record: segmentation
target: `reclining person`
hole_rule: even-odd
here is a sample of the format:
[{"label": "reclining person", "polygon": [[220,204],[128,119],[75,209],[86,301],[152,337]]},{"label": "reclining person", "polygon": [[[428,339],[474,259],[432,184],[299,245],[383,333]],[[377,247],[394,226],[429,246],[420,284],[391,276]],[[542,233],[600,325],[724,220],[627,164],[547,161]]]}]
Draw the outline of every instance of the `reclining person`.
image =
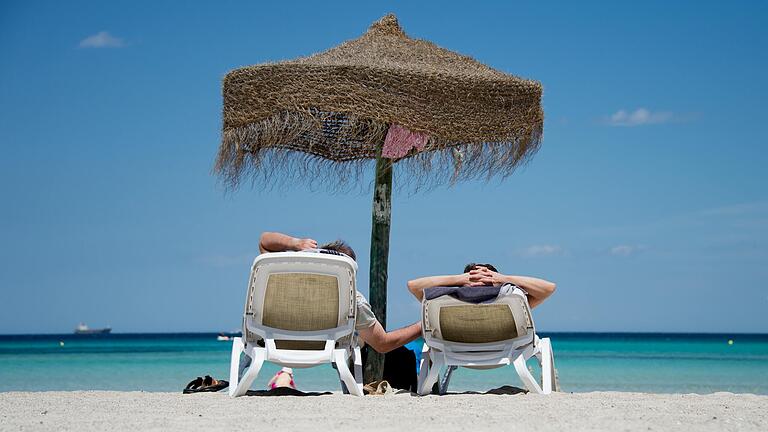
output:
[{"label": "reclining person", "polygon": [[410,280],[407,285],[410,292],[419,300],[423,299],[423,293],[425,289],[434,287],[483,286],[501,286],[509,284],[519,287],[526,293],[530,307],[533,308],[539,305],[555,291],[556,287],[554,283],[542,279],[525,276],[502,275],[493,265],[471,263],[464,267],[464,273],[456,275],[434,276]]},{"label": "reclining person", "polygon": [[[355,328],[359,338],[379,353],[387,353],[418,338],[421,333],[421,321],[387,333],[375,316],[370,305],[363,295],[358,291],[356,295],[356,302],[357,308]],[[292,251],[299,251],[318,248],[317,242],[310,238],[297,238],[277,232],[265,232],[261,234],[259,246],[261,253]],[[321,245],[319,249],[331,250],[344,254],[356,261],[356,255],[352,248],[341,239],[331,243]]]},{"label": "reclining person", "polygon": [[[425,289],[436,287],[472,287],[489,286],[502,287],[506,285],[516,286],[522,289],[525,293],[531,308],[538,306],[554,292],[557,286],[553,283],[542,279],[525,276],[502,275],[492,264],[483,264],[471,263],[466,265],[463,274],[425,277],[408,281],[407,285],[410,292],[419,300],[423,299]],[[449,366],[442,380],[446,388],[457,366]],[[437,391],[438,384],[434,385],[433,392]]]}]

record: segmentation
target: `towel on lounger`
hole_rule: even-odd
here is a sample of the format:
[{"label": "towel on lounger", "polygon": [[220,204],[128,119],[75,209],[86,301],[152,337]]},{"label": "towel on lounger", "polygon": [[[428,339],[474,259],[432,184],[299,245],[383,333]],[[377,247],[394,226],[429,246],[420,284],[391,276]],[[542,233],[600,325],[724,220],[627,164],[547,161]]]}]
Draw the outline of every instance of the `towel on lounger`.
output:
[{"label": "towel on lounger", "polygon": [[424,289],[424,296],[425,300],[431,300],[441,296],[448,295],[465,302],[478,304],[492,301],[496,299],[500,296],[511,294],[514,290],[518,289],[527,294],[522,288],[512,284],[505,284],[501,286],[457,287],[435,287]]},{"label": "towel on lounger", "polygon": [[431,300],[445,295],[449,295],[459,300],[470,303],[480,303],[496,299],[498,297],[501,287],[488,286],[481,286],[477,287],[438,287],[428,288],[424,290],[424,295],[426,300]]}]

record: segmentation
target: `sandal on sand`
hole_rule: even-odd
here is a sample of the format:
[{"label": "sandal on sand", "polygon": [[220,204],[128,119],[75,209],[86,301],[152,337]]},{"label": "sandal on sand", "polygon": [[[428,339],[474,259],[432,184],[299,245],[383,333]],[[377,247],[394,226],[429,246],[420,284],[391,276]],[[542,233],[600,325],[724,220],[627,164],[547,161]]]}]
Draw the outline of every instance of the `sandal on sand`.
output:
[{"label": "sandal on sand", "polygon": [[186,387],[184,388],[183,392],[184,394],[193,393],[197,391],[203,384],[203,378],[201,377],[197,377],[197,378],[188,383]]},{"label": "sandal on sand", "polygon": [[216,392],[228,387],[229,384],[228,381],[222,380],[216,380],[210,376],[206,375],[203,381],[203,385],[200,391],[207,392]]},{"label": "sandal on sand", "polygon": [[224,380],[217,380],[206,374],[205,378],[197,377],[195,380],[191,381],[183,391],[183,394],[188,394],[200,392],[216,392],[228,387],[229,383]]},{"label": "sandal on sand", "polygon": [[385,395],[394,394],[394,390],[391,386],[385,379],[381,381],[375,381],[371,383],[367,384],[363,387],[364,394],[369,395],[374,395],[378,396]]}]

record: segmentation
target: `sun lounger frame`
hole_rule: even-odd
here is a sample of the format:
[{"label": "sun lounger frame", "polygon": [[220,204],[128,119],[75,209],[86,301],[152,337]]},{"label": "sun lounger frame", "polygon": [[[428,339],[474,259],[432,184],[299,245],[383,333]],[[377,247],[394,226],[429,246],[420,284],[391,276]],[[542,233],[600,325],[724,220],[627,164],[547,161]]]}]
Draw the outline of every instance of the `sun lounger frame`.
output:
[{"label": "sun lounger frame", "polygon": [[[356,314],[356,278],[357,264],[350,257],[310,252],[280,252],[261,254],[254,260],[250,274],[243,321],[243,336],[234,338],[231,357],[229,394],[233,397],[244,395],[258,375],[263,363],[267,361],[293,368],[305,368],[330,363],[337,369],[344,393],[362,396],[362,357],[354,333]],[[333,328],[311,331],[294,331],[266,326],[262,323],[265,294],[270,275],[286,273],[331,276],[337,278],[339,291],[339,325]],[[324,342],[323,349],[302,350],[277,348],[275,340],[304,342],[313,341]],[[247,339],[250,333],[265,341],[263,347]],[[251,363],[248,367],[241,359],[241,353],[251,358]],[[350,371],[349,361],[351,360],[354,372]]]},{"label": "sun lounger frame", "polygon": [[[428,321],[429,300],[422,300],[422,332],[425,342],[423,348],[418,381],[418,395],[430,394],[439,379],[438,394],[445,394],[450,380],[449,366],[457,366],[480,369],[487,369],[513,365],[517,373],[528,391],[541,394],[548,394],[559,389],[554,363],[554,356],[549,338],[539,338],[536,334],[526,294],[516,287],[505,300],[493,303],[507,305],[517,317],[524,316],[527,321],[525,334],[517,338],[487,343],[463,343],[448,341],[433,336],[432,327]],[[542,382],[538,382],[528,369],[526,362],[534,357],[541,367]],[[523,310],[512,310],[517,307],[523,308]],[[442,377],[439,375],[446,369]]]}]

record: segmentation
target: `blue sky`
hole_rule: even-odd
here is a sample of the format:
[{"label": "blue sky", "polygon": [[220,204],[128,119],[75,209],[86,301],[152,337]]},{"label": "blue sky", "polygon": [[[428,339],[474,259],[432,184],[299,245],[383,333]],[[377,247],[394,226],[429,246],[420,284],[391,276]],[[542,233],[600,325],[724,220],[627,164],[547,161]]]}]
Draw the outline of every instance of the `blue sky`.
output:
[{"label": "blue sky", "polygon": [[472,182],[419,194],[396,193],[393,204],[388,321],[391,328],[417,320],[419,305],[405,290],[409,277],[458,272],[467,261],[491,261],[506,273],[542,276],[558,283],[558,292],[535,312],[539,328],[546,331],[645,331],[768,332],[768,212],[766,132],[768,5],[764,2],[514,2],[479,4],[435,2],[371,2],[279,4],[275,2],[6,2],[0,3],[0,233],[0,333],[69,332],[77,322],[112,326],[119,332],[232,330],[239,326],[249,268],[262,230],[279,230],[324,241],[343,237],[355,247],[360,258],[359,288],[366,294],[371,201],[369,188],[349,194],[333,194],[304,188],[265,192],[246,187],[227,195],[211,172],[221,128],[221,78],[235,67],[311,54],[363,34],[369,24],[388,12],[395,12],[407,33],[475,58],[500,70],[541,81],[544,86],[545,131],[543,146],[531,163],[503,182]]}]

